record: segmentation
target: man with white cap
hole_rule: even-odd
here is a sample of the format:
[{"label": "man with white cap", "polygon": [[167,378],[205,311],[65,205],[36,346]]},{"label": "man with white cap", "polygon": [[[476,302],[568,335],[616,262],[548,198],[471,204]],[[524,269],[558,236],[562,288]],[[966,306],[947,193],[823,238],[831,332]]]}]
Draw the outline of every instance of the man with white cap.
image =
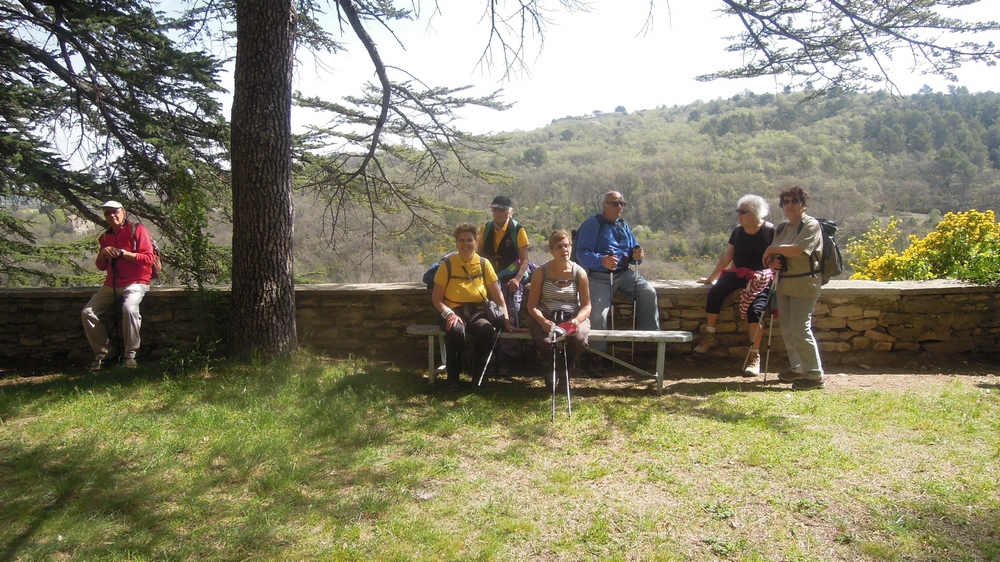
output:
[{"label": "man with white cap", "polygon": [[139,334],[141,322],[139,306],[149,287],[154,256],[152,241],[146,228],[140,223],[134,225],[128,221],[126,211],[119,202],[111,200],[104,203],[101,207],[109,228],[99,239],[100,249],[96,259],[96,265],[99,270],[107,272],[106,280],[82,311],[82,319],[86,335],[96,357],[88,368],[93,371],[99,370],[109,351],[109,341],[107,329],[100,317],[115,307],[121,305],[121,331],[124,347],[124,367],[137,368],[135,356],[140,344]]}]

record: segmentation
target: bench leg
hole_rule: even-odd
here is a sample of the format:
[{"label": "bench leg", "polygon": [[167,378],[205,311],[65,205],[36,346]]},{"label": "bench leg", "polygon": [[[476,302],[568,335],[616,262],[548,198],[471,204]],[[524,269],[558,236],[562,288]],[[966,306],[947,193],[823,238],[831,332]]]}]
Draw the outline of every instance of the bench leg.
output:
[{"label": "bench leg", "polygon": [[657,389],[657,394],[661,394],[663,388],[665,353],[666,342],[658,342],[657,347],[657,360],[656,367]]},{"label": "bench leg", "polygon": [[429,384],[433,385],[436,377],[435,358],[435,336],[431,334],[428,338],[428,364]]},{"label": "bench leg", "polygon": [[438,372],[442,373],[446,373],[447,363],[447,353],[445,339],[445,335],[439,335],[438,338],[439,348],[441,360],[441,364],[437,368]]}]

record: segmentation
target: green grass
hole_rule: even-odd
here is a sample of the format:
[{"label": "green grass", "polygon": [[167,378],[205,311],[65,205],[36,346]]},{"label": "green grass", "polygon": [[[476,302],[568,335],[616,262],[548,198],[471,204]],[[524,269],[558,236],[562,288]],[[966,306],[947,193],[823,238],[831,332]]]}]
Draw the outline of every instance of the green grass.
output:
[{"label": "green grass", "polygon": [[877,561],[1000,560],[1000,403],[996,384],[966,377],[926,392],[844,390],[798,393],[720,391],[703,395],[580,389],[569,420],[562,395],[555,424],[550,422],[550,395],[536,382],[518,378],[478,392],[454,393],[428,386],[420,374],[354,361],[332,365],[304,355],[270,367],[222,366],[181,374],[147,363],[141,370],[65,375],[0,384],[0,562],[8,560],[764,560],[872,560]]}]

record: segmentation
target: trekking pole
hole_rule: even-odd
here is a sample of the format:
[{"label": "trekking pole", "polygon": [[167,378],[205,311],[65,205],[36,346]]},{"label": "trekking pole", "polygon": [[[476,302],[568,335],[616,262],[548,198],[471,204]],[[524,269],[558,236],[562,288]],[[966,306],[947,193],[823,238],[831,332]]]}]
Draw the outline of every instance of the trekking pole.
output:
[{"label": "trekking pole", "polygon": [[491,349],[486,359],[483,369],[478,378],[477,386],[480,386],[487,371],[493,354],[496,348],[499,337],[502,330],[495,330],[495,335]]},{"label": "trekking pole", "polygon": [[568,414],[570,419],[572,418],[571,393],[570,388],[569,368],[567,352],[566,348],[567,346],[564,341],[563,346],[563,352],[565,375],[565,380],[567,399]]},{"label": "trekking pole", "polygon": [[[633,305],[632,326],[632,330],[636,331],[637,307],[637,286],[639,275],[639,264],[636,262],[635,271],[635,277],[633,289]],[[635,339],[631,343],[631,363],[634,364],[635,360],[634,358],[635,354]]]},{"label": "trekking pole", "polygon": [[549,340],[551,343],[553,354],[552,388],[551,417],[551,421],[555,422],[556,398],[557,376],[557,352],[555,340],[556,339],[555,322],[553,319],[553,323],[549,333]]},{"label": "trekking pole", "polygon": [[[608,314],[611,318],[610,322],[611,324],[611,332],[615,331],[615,274],[614,270],[611,270],[611,299],[608,303]],[[615,357],[615,342],[611,342],[611,356]],[[614,364],[612,364],[612,369],[614,368]]]},{"label": "trekking pole", "polygon": [[118,354],[118,363],[120,364],[124,358],[122,328],[123,319],[121,316],[121,310],[123,303],[119,303],[116,284],[116,262],[117,258],[111,260],[112,287],[113,297],[113,305],[112,307],[115,327],[114,329],[116,346],[116,350]]},{"label": "trekking pole", "polygon": [[773,329],[773,310],[769,319],[769,326],[767,347],[765,365],[764,378],[764,382],[768,381],[767,380],[767,374],[769,367],[769,360],[771,341],[771,336]]},{"label": "trekking pole", "polygon": [[[754,333],[751,340],[743,365],[743,369],[746,369],[748,364],[749,358],[752,353],[753,349],[753,343],[756,342],[758,334],[759,334],[762,326],[763,320],[763,316],[758,322]],[[764,314],[768,311],[765,309]]]},{"label": "trekking pole", "polygon": [[770,311],[768,337],[765,365],[764,382],[767,380],[767,372],[769,368],[769,359],[771,343],[771,338],[773,330],[773,319],[776,308],[776,293],[780,272],[775,274],[770,287],[771,287],[768,302]]}]

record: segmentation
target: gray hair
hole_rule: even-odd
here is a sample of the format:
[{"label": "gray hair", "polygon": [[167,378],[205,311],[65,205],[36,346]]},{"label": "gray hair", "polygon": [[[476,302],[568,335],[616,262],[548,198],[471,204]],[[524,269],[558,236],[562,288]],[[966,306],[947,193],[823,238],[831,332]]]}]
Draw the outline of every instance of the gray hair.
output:
[{"label": "gray hair", "polygon": [[740,208],[746,205],[747,209],[757,218],[761,220],[765,219],[769,213],[769,205],[766,199],[760,196],[747,194],[740,198],[737,203],[737,207]]}]

